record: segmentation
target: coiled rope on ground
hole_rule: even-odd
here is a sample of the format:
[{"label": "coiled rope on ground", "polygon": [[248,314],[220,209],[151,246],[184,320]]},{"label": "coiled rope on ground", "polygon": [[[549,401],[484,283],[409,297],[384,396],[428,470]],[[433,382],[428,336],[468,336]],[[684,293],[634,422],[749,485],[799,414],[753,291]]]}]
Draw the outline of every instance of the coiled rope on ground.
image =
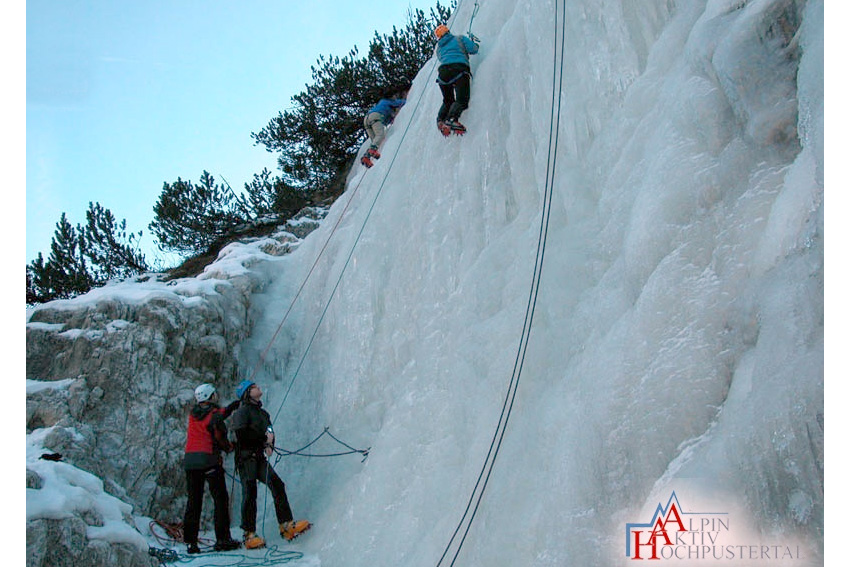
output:
[{"label": "coiled rope on ground", "polygon": [[[217,552],[213,551],[213,543],[210,539],[199,538],[198,545],[203,553],[197,554],[180,553],[172,548],[184,543],[182,523],[175,523],[171,524],[155,520],[150,523],[150,530],[152,534],[162,547],[149,547],[148,553],[159,561],[162,566],[173,564],[187,564],[191,563],[192,567],[271,567],[283,564],[303,558],[303,553],[297,551],[285,550],[276,545],[263,548],[263,550]],[[263,556],[257,556],[261,551]]]}]

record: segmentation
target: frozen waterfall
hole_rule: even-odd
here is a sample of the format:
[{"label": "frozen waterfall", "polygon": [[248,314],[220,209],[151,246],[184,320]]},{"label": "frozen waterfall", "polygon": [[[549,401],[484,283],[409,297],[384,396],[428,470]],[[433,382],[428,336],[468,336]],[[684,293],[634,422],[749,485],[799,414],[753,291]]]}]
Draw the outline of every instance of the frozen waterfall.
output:
[{"label": "frozen waterfall", "polygon": [[[368,460],[287,458],[277,465],[296,515],[316,524],[300,548],[326,566],[633,566],[636,551],[648,556],[655,509],[675,502],[683,520],[717,521],[702,531],[688,524],[687,542],[657,547],[680,564],[709,564],[746,565],[767,546],[771,565],[820,565],[823,561],[824,120],[823,0],[611,0],[483,0],[472,24],[482,48],[472,59],[472,101],[463,118],[469,134],[444,140],[433,124],[440,101],[433,60],[418,75],[373,169],[357,168],[324,222],[294,253],[265,265],[273,281],[253,302],[259,323],[239,354],[242,374],[256,373],[283,444],[298,447],[328,426],[355,446],[372,447]],[[500,420],[513,375],[520,379],[480,504],[467,510]],[[516,371],[546,207],[545,258],[520,373]],[[449,25],[455,33],[466,33],[475,5],[463,0]],[[556,156],[549,156],[552,123],[558,123]],[[277,537],[270,505],[268,538]]]}]

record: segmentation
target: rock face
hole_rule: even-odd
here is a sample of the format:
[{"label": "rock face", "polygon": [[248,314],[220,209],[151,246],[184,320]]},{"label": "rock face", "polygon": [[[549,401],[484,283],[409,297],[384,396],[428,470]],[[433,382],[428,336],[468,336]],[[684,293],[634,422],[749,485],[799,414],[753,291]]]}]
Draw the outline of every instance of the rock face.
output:
[{"label": "rock face", "polygon": [[27,567],[72,567],[84,565],[88,567],[110,567],[114,566],[135,567],[155,567],[159,562],[147,552],[129,544],[119,543],[111,543],[101,540],[89,540],[86,532],[87,524],[82,518],[75,518],[56,520],[42,519],[28,522],[26,534],[27,544]]},{"label": "rock face", "polygon": [[[55,427],[42,442],[47,450],[62,454],[63,460],[102,479],[107,492],[132,505],[135,514],[168,519],[181,518],[185,507],[185,483],[182,462],[187,417],[195,387],[202,382],[212,383],[220,390],[223,401],[231,399],[237,378],[236,356],[241,341],[251,332],[250,296],[266,284],[259,270],[248,270],[225,260],[287,254],[305,234],[317,226],[325,211],[309,208],[295,222],[292,231],[285,227],[272,236],[229,245],[219,253],[219,260],[196,278],[166,282],[162,275],[144,277],[102,288],[75,299],[48,303],[33,310],[27,325],[27,378],[42,384],[66,380],[62,387],[33,388],[27,395],[27,434],[39,428]],[[85,520],[77,518],[65,520],[38,519],[27,523],[28,565],[53,565],[149,565],[122,547],[85,539]],[[38,488],[39,478],[28,473],[27,487]],[[238,253],[246,247],[254,247],[256,255]]]},{"label": "rock face", "polygon": [[231,392],[236,376],[232,353],[251,327],[247,316],[248,296],[253,288],[249,281],[240,286],[222,283],[215,286],[218,295],[197,297],[197,301],[187,302],[179,294],[164,295],[133,305],[110,298],[75,309],[42,308],[34,313],[27,331],[27,378],[43,380],[76,379],[67,389],[44,390],[27,397],[27,430],[56,425],[77,430],[78,437],[58,428],[48,440],[48,449],[63,454],[68,461],[104,479],[115,495],[132,502],[145,514],[156,512],[176,513],[180,506],[182,471],[181,465],[187,408],[191,405],[193,388],[203,381],[213,383],[224,392]]},{"label": "rock face", "polygon": [[38,448],[46,432],[55,432],[59,427],[40,431],[36,442],[28,438],[27,447],[27,567],[84,565],[96,567],[118,565],[154,567],[156,560],[150,555],[148,541],[135,529],[130,505],[104,492],[102,482],[89,473],[62,461],[62,456],[54,453],[44,453]]}]

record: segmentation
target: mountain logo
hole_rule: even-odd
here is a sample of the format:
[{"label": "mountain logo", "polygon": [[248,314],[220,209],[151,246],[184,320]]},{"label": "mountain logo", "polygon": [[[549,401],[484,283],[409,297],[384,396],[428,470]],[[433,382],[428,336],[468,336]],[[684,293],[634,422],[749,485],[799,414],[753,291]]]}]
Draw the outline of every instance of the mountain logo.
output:
[{"label": "mountain logo", "polygon": [[[710,514],[685,512],[674,490],[666,505],[658,504],[649,523],[626,523],[626,555],[635,560],[647,559],[651,560],[668,559],[674,557],[674,547],[696,541],[697,534],[704,544],[706,539],[711,543],[715,542],[720,529],[728,531],[729,526],[727,514]],[[699,516],[700,521],[694,526],[693,521],[693,515]],[[715,518],[710,518],[708,524],[705,523],[706,516],[719,516]],[[706,527],[715,528],[707,532]],[[688,526],[684,520],[688,519]],[[689,527],[696,527],[695,531]]]},{"label": "mountain logo", "polygon": [[800,546],[752,544],[736,541],[730,529],[731,521],[729,512],[697,512],[687,511],[673,490],[665,506],[659,502],[649,522],[628,522],[625,527],[625,555],[632,560],[668,561],[701,562],[723,561],[726,566],[731,561],[783,561],[800,559]]}]

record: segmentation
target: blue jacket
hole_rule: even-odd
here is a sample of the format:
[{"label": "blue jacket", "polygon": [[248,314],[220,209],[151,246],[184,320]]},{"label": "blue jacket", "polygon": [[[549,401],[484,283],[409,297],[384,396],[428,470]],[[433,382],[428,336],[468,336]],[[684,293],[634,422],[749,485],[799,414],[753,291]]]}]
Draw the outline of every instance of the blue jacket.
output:
[{"label": "blue jacket", "polygon": [[455,36],[450,33],[446,33],[437,43],[436,49],[438,58],[441,65],[455,64],[457,63],[469,65],[469,59],[468,55],[478,53],[478,45],[466,36]]},{"label": "blue jacket", "polygon": [[378,103],[369,110],[369,114],[378,112],[383,115],[385,123],[392,120],[394,109],[402,107],[405,103],[407,99],[381,99]]}]

